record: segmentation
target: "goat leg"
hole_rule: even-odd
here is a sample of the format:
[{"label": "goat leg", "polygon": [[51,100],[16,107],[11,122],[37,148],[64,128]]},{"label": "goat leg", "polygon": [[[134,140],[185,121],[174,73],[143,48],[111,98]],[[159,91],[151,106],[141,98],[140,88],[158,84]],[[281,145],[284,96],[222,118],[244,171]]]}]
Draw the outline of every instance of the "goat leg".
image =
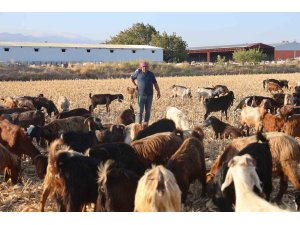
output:
[{"label": "goat leg", "polygon": [[279,191],[277,195],[274,200],[278,205],[281,201],[283,194],[287,191],[288,185],[288,178],[283,174],[281,174],[280,177],[280,186]]}]

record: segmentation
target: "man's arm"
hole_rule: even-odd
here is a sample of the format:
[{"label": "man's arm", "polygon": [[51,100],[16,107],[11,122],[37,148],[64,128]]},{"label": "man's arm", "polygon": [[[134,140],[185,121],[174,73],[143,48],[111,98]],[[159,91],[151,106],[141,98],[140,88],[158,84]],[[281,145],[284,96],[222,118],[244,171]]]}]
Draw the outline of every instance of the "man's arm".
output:
[{"label": "man's arm", "polygon": [[158,100],[161,96],[160,91],[160,89],[157,82],[153,84],[155,85],[154,86],[157,92],[157,98]]}]

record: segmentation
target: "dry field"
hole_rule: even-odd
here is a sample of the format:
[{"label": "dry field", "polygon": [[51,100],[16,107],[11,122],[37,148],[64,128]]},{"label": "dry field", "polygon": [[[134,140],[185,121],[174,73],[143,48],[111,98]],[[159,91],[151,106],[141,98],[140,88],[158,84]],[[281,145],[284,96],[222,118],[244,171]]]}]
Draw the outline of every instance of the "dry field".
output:
[{"label": "dry field", "polygon": [[[226,85],[235,95],[235,100],[234,105],[230,110],[228,123],[239,126],[239,113],[234,113],[233,109],[243,97],[250,95],[258,95],[271,96],[267,92],[263,90],[262,81],[267,78],[286,79],[292,82],[300,81],[300,73],[294,74],[281,74],[220,76],[179,77],[158,78],[158,82],[161,90],[162,98],[158,100],[155,98],[153,105],[151,119],[150,123],[164,117],[167,106],[175,106],[184,111],[186,114],[192,127],[199,125],[203,122],[204,106],[197,100],[195,90],[199,87],[207,87],[218,84]],[[0,82],[1,92],[0,97],[20,95],[29,95],[34,96],[41,93],[55,102],[60,94],[65,96],[71,101],[71,108],[82,107],[88,108],[90,102],[88,94],[107,93],[122,93],[126,96],[126,87],[132,85],[129,78],[127,79],[95,80],[66,80],[56,81],[8,82]],[[38,208],[42,187],[42,182],[36,175],[35,169],[31,165],[31,161],[24,161],[23,184],[15,185],[4,183],[2,174],[0,174],[0,211],[9,211],[18,212]],[[208,198],[199,198],[200,185],[196,182],[191,188],[184,211],[214,211]],[[229,141],[215,140],[213,132],[209,129],[204,129],[206,137],[205,140],[205,147],[207,162],[207,170],[211,164]],[[124,101],[123,103],[113,102],[111,105],[111,112],[109,115],[105,113],[105,107],[98,107],[95,111],[96,115],[100,117],[104,123],[114,122],[117,115],[123,110],[129,107],[129,101]],[[192,88],[193,99],[189,100],[174,99],[170,98],[170,87],[174,84],[179,84]],[[294,192],[294,188],[289,185],[288,194],[284,195],[282,207],[284,208],[288,207],[292,210],[295,210],[291,200]],[[48,201],[45,210],[48,211],[55,211],[56,207],[52,201]],[[274,188],[278,191],[278,182],[276,179],[274,183]],[[288,93],[292,93],[292,90],[284,90]],[[216,117],[220,117],[220,113],[215,113]],[[134,105],[134,109],[137,110],[137,105]]]}]

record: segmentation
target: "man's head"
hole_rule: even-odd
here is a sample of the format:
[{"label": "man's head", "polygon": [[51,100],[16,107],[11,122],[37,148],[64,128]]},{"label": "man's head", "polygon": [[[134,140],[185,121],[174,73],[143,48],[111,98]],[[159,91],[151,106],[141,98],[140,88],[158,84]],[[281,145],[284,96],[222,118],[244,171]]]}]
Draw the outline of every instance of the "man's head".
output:
[{"label": "man's head", "polygon": [[145,61],[144,61],[140,63],[140,68],[143,72],[147,72],[149,69],[149,63]]}]

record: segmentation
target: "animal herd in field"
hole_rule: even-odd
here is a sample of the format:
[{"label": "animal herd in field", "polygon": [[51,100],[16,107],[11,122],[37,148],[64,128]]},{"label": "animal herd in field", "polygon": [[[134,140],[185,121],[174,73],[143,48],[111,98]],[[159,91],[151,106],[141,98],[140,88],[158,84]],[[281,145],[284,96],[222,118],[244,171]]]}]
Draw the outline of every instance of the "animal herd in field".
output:
[{"label": "animal herd in field", "polygon": [[[200,126],[191,127],[186,115],[178,107],[168,106],[164,117],[148,125],[135,123],[135,113],[132,106],[137,96],[136,89],[128,87],[125,92],[131,104],[129,108],[122,111],[112,124],[104,124],[94,111],[97,105],[105,105],[107,114],[110,112],[110,105],[112,101],[124,102],[124,94],[91,94],[87,96],[91,102],[89,109],[81,108],[72,109],[69,100],[61,95],[56,103],[41,94],[37,96],[11,96],[2,98],[3,104],[0,108],[0,170],[4,172],[4,181],[15,184],[22,181],[21,155],[27,155],[35,166],[38,177],[44,181],[39,211],[44,211],[49,197],[55,199],[57,211],[85,211],[88,204],[93,203],[94,211],[109,212],[182,211],[188,195],[190,185],[197,179],[201,184],[201,197],[209,197],[219,211],[287,211],[295,209],[283,209],[280,204],[290,182],[296,190],[300,191],[300,140],[300,118],[298,114],[300,102],[300,87],[296,85],[294,94],[283,94],[284,90],[289,88],[287,80],[268,79],[263,81],[263,87],[274,96],[248,96],[242,99],[233,110],[240,115],[240,128],[224,122],[223,113],[228,120],[228,113],[235,100],[234,90],[229,90],[224,84],[211,87],[198,87],[196,94],[205,109],[205,114]],[[232,140],[217,158],[209,170],[206,164],[203,127],[212,127],[216,138],[224,138]],[[179,85],[171,86],[171,98],[180,97],[183,102],[192,97],[192,89]],[[280,187],[275,199],[271,199],[271,194],[274,190],[272,178],[279,177]],[[295,195],[296,210],[299,209],[300,195],[297,191]],[[216,116],[221,111],[220,119]],[[45,149],[46,154],[38,149]]]}]

